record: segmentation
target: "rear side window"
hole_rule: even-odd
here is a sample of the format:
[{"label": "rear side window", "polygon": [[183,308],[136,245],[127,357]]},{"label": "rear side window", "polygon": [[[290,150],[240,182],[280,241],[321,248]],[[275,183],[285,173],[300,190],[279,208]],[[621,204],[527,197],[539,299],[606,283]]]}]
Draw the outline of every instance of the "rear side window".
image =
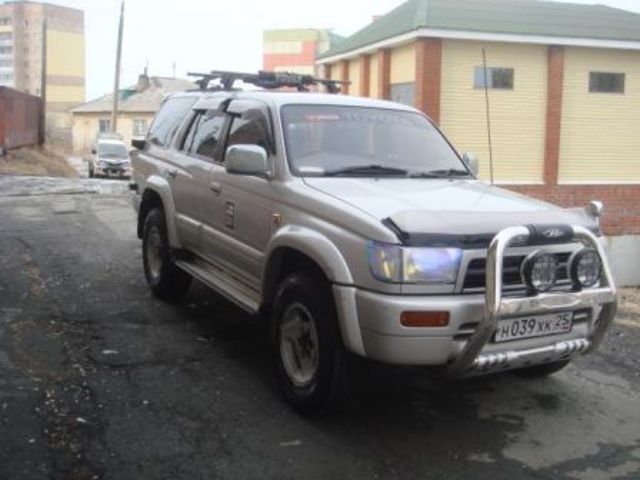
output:
[{"label": "rear side window", "polygon": [[201,113],[194,119],[191,128],[183,146],[184,150],[190,153],[213,159],[215,161],[221,161],[222,155],[223,138],[222,137],[225,120],[226,117],[221,112],[211,110]]},{"label": "rear side window", "polygon": [[186,115],[190,110],[196,99],[192,97],[183,97],[181,98],[171,98],[164,102],[156,116],[149,130],[149,134],[148,139],[150,143],[165,147],[169,145],[176,132]]}]

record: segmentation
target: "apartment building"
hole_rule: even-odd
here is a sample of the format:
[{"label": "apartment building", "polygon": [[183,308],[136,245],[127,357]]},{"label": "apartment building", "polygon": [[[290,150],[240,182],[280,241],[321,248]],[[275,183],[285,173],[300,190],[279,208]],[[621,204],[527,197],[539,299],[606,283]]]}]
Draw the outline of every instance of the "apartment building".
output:
[{"label": "apartment building", "polygon": [[344,38],[325,29],[273,29],[263,31],[263,69],[269,71],[285,71],[302,74],[315,74],[315,61],[317,56],[339,43]]},{"label": "apartment building", "polygon": [[[25,1],[12,1],[0,4],[0,86],[8,86],[27,93],[44,97],[46,101],[46,132],[48,141],[67,142],[71,139],[71,117],[67,110],[85,101],[85,58],[84,13],[80,10],[44,3]],[[43,67],[46,71],[43,93]]]},{"label": "apartment building", "polygon": [[[346,89],[347,94],[390,99],[412,105],[428,114],[448,136],[460,152],[475,152],[480,160],[482,179],[491,179],[487,115],[490,119],[493,156],[493,177],[498,185],[568,207],[581,207],[594,198],[605,202],[604,232],[609,236],[621,284],[640,284],[640,160],[640,15],[606,6],[531,0],[409,0],[318,57],[317,63],[328,77],[352,82]],[[487,86],[489,107],[484,94]],[[483,52],[487,66],[485,77]]]}]

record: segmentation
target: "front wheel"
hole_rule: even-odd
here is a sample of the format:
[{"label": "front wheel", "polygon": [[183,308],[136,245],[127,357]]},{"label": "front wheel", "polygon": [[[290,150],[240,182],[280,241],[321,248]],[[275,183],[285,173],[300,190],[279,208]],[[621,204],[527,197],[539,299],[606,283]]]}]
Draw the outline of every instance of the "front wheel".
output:
[{"label": "front wheel", "polygon": [[334,303],[328,283],[319,277],[296,273],[289,276],[281,283],[272,313],[272,331],[271,335],[273,358],[279,385],[287,402],[298,412],[308,416],[317,415],[337,405],[344,393],[346,382],[345,364],[347,355],[341,340]]},{"label": "front wheel", "polygon": [[176,301],[184,295],[190,286],[191,278],[187,273],[177,267],[173,261],[169,244],[166,224],[163,211],[158,208],[153,208],[146,216],[143,233],[143,263],[145,276],[154,296],[160,299],[168,301]]}]

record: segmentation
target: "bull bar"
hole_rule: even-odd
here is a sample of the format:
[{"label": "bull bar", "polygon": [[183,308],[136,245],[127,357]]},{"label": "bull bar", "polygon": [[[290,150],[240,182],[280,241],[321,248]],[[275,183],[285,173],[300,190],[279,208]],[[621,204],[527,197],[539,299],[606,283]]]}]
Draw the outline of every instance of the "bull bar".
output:
[{"label": "bull bar", "polygon": [[[598,287],[568,292],[541,293],[534,296],[503,298],[503,260],[506,249],[517,239],[528,239],[532,235],[531,228],[523,226],[505,228],[492,239],[487,253],[486,268],[485,312],[482,320],[459,354],[448,367],[449,375],[459,376],[494,367],[541,357],[559,359],[575,353],[590,351],[597,347],[614,318],[617,307],[616,289],[610,267],[603,248],[595,235],[589,230],[581,226],[570,226],[574,238],[597,251],[602,263],[602,278]],[[489,341],[494,333],[499,319],[503,317],[514,317],[519,315],[552,313],[583,308],[592,309],[593,313],[590,317],[587,338],[554,343],[546,346],[522,350],[514,350],[496,353],[482,354],[482,349]]]}]

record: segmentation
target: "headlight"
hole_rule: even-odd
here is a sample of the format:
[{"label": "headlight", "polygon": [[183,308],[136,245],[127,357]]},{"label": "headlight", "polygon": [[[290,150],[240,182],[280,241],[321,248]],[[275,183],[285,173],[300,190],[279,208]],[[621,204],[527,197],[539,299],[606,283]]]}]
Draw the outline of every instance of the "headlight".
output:
[{"label": "headlight", "polygon": [[587,288],[595,285],[600,280],[602,273],[602,263],[598,253],[592,249],[583,249],[573,254],[569,262],[570,276],[574,286],[581,288]]},{"label": "headlight", "polygon": [[533,292],[541,293],[550,290],[556,284],[558,267],[558,261],[553,254],[536,251],[529,255],[523,262],[521,272],[523,283]]},{"label": "headlight", "polygon": [[426,283],[455,284],[462,256],[462,250],[455,248],[436,248],[402,247],[397,245],[387,244],[371,241],[368,247],[368,259],[372,274],[381,281],[396,283],[408,283],[421,284]]}]

